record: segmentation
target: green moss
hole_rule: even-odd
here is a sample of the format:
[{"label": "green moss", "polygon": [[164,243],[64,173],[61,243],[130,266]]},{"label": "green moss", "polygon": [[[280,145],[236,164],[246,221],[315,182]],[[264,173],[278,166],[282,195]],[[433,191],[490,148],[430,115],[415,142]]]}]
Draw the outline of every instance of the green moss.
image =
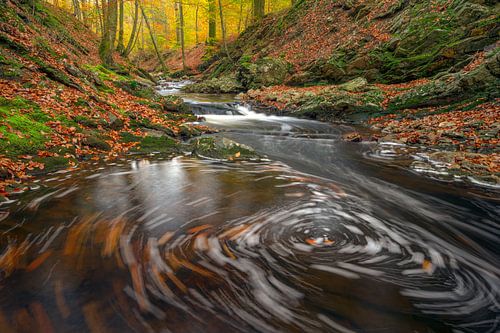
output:
[{"label": "green moss", "polygon": [[142,137],[136,136],[128,132],[122,132],[120,133],[121,139],[121,141],[125,143],[140,142],[142,139]]},{"label": "green moss", "polygon": [[91,71],[97,74],[101,80],[106,81],[128,80],[127,79],[127,77],[117,73],[114,71],[105,67],[105,66],[100,64],[98,65],[94,65],[86,64],[82,66],[82,67],[87,70]]},{"label": "green moss", "polygon": [[193,122],[197,120],[197,116],[192,114],[177,113],[167,112],[168,113],[163,113],[163,117],[167,118],[165,119],[176,121]]},{"label": "green moss", "polygon": [[12,157],[25,154],[34,154],[39,150],[45,148],[45,143],[47,139],[45,135],[51,132],[51,128],[43,123],[49,119],[45,114],[44,115],[36,105],[28,101],[19,98],[11,99],[0,98],[0,118],[2,121],[2,125],[0,125],[0,132],[3,136],[0,140],[0,151],[5,152],[6,155]]},{"label": "green moss", "polygon": [[[62,156],[51,156],[53,157],[35,158],[34,161],[39,162],[44,164],[44,167],[43,172],[46,173],[53,172],[61,169],[68,168],[70,159],[66,158]],[[75,161],[74,158],[73,161]]]},{"label": "green moss", "polygon": [[[22,70],[24,66],[16,60],[13,57],[6,54],[0,53],[0,77],[8,79],[14,79],[20,77],[22,74]],[[0,51],[1,53],[1,48]]]},{"label": "green moss", "polygon": [[159,137],[154,137],[146,136],[148,137],[141,138],[140,142],[138,146],[132,149],[133,152],[150,153],[156,152],[163,153],[178,152],[178,143],[173,139],[167,136]]},{"label": "green moss", "polygon": [[88,135],[84,140],[84,144],[88,146],[89,147],[105,151],[111,150],[111,146],[105,141],[108,137],[101,135],[97,132],[93,131],[89,132],[88,131]]},{"label": "green moss", "polygon": [[116,87],[120,88],[129,93],[137,97],[147,99],[154,99],[156,94],[155,90],[152,87],[146,86],[134,80],[126,80],[122,79],[124,80],[113,81],[113,83]]},{"label": "green moss", "polygon": [[156,102],[154,102],[146,100],[140,100],[136,102],[139,104],[144,105],[156,110],[160,110],[162,109],[162,105],[160,103]]},{"label": "green moss", "polygon": [[84,99],[80,97],[74,102],[75,107],[76,106],[84,107],[88,108],[89,106],[89,102]]}]

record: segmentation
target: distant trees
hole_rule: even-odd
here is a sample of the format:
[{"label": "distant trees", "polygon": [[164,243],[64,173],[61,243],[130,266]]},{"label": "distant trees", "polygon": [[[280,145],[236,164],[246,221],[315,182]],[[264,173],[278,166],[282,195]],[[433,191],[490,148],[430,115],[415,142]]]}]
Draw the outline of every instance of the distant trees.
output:
[{"label": "distant trees", "polygon": [[267,13],[288,7],[301,0],[126,0],[47,0],[66,9],[70,9],[74,16],[88,25],[101,36],[99,51],[104,64],[113,66],[113,52],[117,52],[124,56],[129,56],[137,45],[139,49],[150,48],[156,52],[171,47],[177,47],[185,51],[189,45],[197,44],[204,41],[208,45],[214,46],[219,39],[224,47],[231,37],[242,32],[250,23],[259,21]]}]

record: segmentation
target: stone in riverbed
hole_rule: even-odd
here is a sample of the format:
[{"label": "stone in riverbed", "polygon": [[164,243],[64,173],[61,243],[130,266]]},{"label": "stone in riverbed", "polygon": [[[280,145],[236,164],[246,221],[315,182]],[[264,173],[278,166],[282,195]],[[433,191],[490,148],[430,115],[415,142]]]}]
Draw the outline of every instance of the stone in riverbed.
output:
[{"label": "stone in riverbed", "polygon": [[353,133],[348,133],[342,136],[343,141],[354,142],[361,142],[362,140],[362,138],[360,134],[356,132],[351,132]]},{"label": "stone in riverbed", "polygon": [[193,144],[193,154],[203,158],[209,158],[234,161],[243,160],[258,159],[260,156],[250,147],[225,138],[217,137],[205,137],[194,140]]},{"label": "stone in riverbed", "polygon": [[188,104],[184,102],[184,101],[181,97],[173,95],[168,95],[170,96],[162,96],[160,100],[160,101],[163,111],[170,112],[184,113],[187,114],[191,113],[191,110]]}]

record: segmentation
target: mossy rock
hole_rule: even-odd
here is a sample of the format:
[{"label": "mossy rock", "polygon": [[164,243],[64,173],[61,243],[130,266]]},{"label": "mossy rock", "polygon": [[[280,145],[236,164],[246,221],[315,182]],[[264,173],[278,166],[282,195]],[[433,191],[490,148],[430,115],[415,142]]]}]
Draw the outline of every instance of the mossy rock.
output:
[{"label": "mossy rock", "polygon": [[223,160],[230,160],[235,161],[242,160],[257,159],[261,157],[250,147],[225,138],[217,137],[202,137],[204,138],[195,139],[193,143],[193,154],[199,157]]},{"label": "mossy rock", "polygon": [[183,139],[185,140],[188,139],[198,136],[201,134],[199,130],[194,127],[186,125],[181,125],[179,129],[179,136]]},{"label": "mossy rock", "polygon": [[245,62],[241,63],[238,72],[237,78],[246,89],[255,89],[267,86],[278,85],[283,83],[290,72],[291,66],[288,62],[282,59],[278,58],[265,57],[257,60],[255,63]]},{"label": "mossy rock", "polygon": [[348,82],[340,85],[338,87],[339,89],[344,90],[350,92],[359,92],[364,91],[367,89],[368,83],[366,79],[361,77],[359,77]]},{"label": "mossy rock", "polygon": [[156,97],[156,93],[154,89],[151,85],[146,84],[143,82],[136,80],[121,80],[119,81],[113,81],[113,83],[116,87],[120,88],[134,96],[147,99],[153,99]]},{"label": "mossy rock", "polygon": [[[44,169],[39,171],[38,173],[48,173],[57,171],[68,167],[69,165],[70,159],[62,156],[50,156],[52,157],[36,158],[33,160],[44,164]],[[37,174],[37,172],[32,172],[33,176]]]},{"label": "mossy rock", "polygon": [[82,92],[84,92],[83,88],[68,77],[65,73],[58,69],[46,63],[40,59],[35,57],[30,57],[30,61],[31,60],[36,64],[37,64],[41,72],[45,73],[49,79],[70,87],[74,88]]},{"label": "mossy rock", "polygon": [[21,77],[24,72],[24,65],[16,60],[10,55],[6,53],[0,52],[0,78],[9,79],[17,79]]},{"label": "mossy rock", "polygon": [[125,126],[124,121],[112,113],[110,112],[109,111],[108,116],[109,120],[106,122],[106,126],[111,129],[114,130],[120,130]]},{"label": "mossy rock", "polygon": [[139,144],[131,149],[131,152],[138,153],[143,153],[147,154],[152,153],[179,153],[179,143],[171,137],[167,135],[163,134],[163,132],[152,130],[153,134],[149,133],[147,136],[143,137],[137,136],[128,132],[124,132],[120,133],[122,140],[120,141],[127,143],[131,143],[136,142]]},{"label": "mossy rock", "polygon": [[[168,136],[154,137],[156,136],[146,136],[139,141],[139,145],[132,148],[131,152],[144,153],[179,153],[179,145],[177,141],[172,138]],[[129,135],[128,137],[130,140],[131,138]]]},{"label": "mossy rock", "polygon": [[173,112],[187,114],[191,112],[191,110],[188,104],[184,102],[184,101],[181,97],[173,95],[169,95],[167,96],[162,96],[159,100],[161,104],[162,109],[167,112]]},{"label": "mossy rock", "polygon": [[98,135],[97,133],[93,133],[89,135],[83,140],[83,143],[89,147],[104,151],[108,151],[111,150],[111,146],[107,143],[103,137]]}]

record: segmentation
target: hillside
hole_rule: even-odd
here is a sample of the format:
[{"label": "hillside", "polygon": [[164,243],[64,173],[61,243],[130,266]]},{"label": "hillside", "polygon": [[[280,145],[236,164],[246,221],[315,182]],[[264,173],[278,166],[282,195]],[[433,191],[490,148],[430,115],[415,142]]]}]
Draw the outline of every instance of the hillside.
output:
[{"label": "hillside", "polygon": [[116,55],[117,68],[105,68],[100,63],[98,52],[98,37],[79,21],[66,12],[39,1],[31,8],[31,2],[6,1],[0,13],[0,196],[15,191],[24,191],[20,181],[28,179],[30,174],[54,171],[61,168],[72,167],[85,160],[111,159],[125,152],[176,151],[179,139],[199,130],[182,124],[193,116],[170,113],[182,108],[182,101],[174,98],[164,98],[156,95],[149,76]]},{"label": "hillside", "polygon": [[324,81],[333,83],[344,82],[362,75],[370,82],[398,83],[431,76],[443,72],[453,73],[458,71],[486,53],[498,47],[499,21],[500,6],[493,1],[434,0],[430,1],[390,0],[383,1],[363,0],[321,0],[317,1],[300,1],[292,9],[273,15],[268,15],[262,22],[247,29],[230,48],[230,60],[222,52],[203,66],[210,66],[209,72],[218,74],[233,71],[235,66],[267,58],[284,61],[288,66],[284,81],[276,83],[302,84]]}]

